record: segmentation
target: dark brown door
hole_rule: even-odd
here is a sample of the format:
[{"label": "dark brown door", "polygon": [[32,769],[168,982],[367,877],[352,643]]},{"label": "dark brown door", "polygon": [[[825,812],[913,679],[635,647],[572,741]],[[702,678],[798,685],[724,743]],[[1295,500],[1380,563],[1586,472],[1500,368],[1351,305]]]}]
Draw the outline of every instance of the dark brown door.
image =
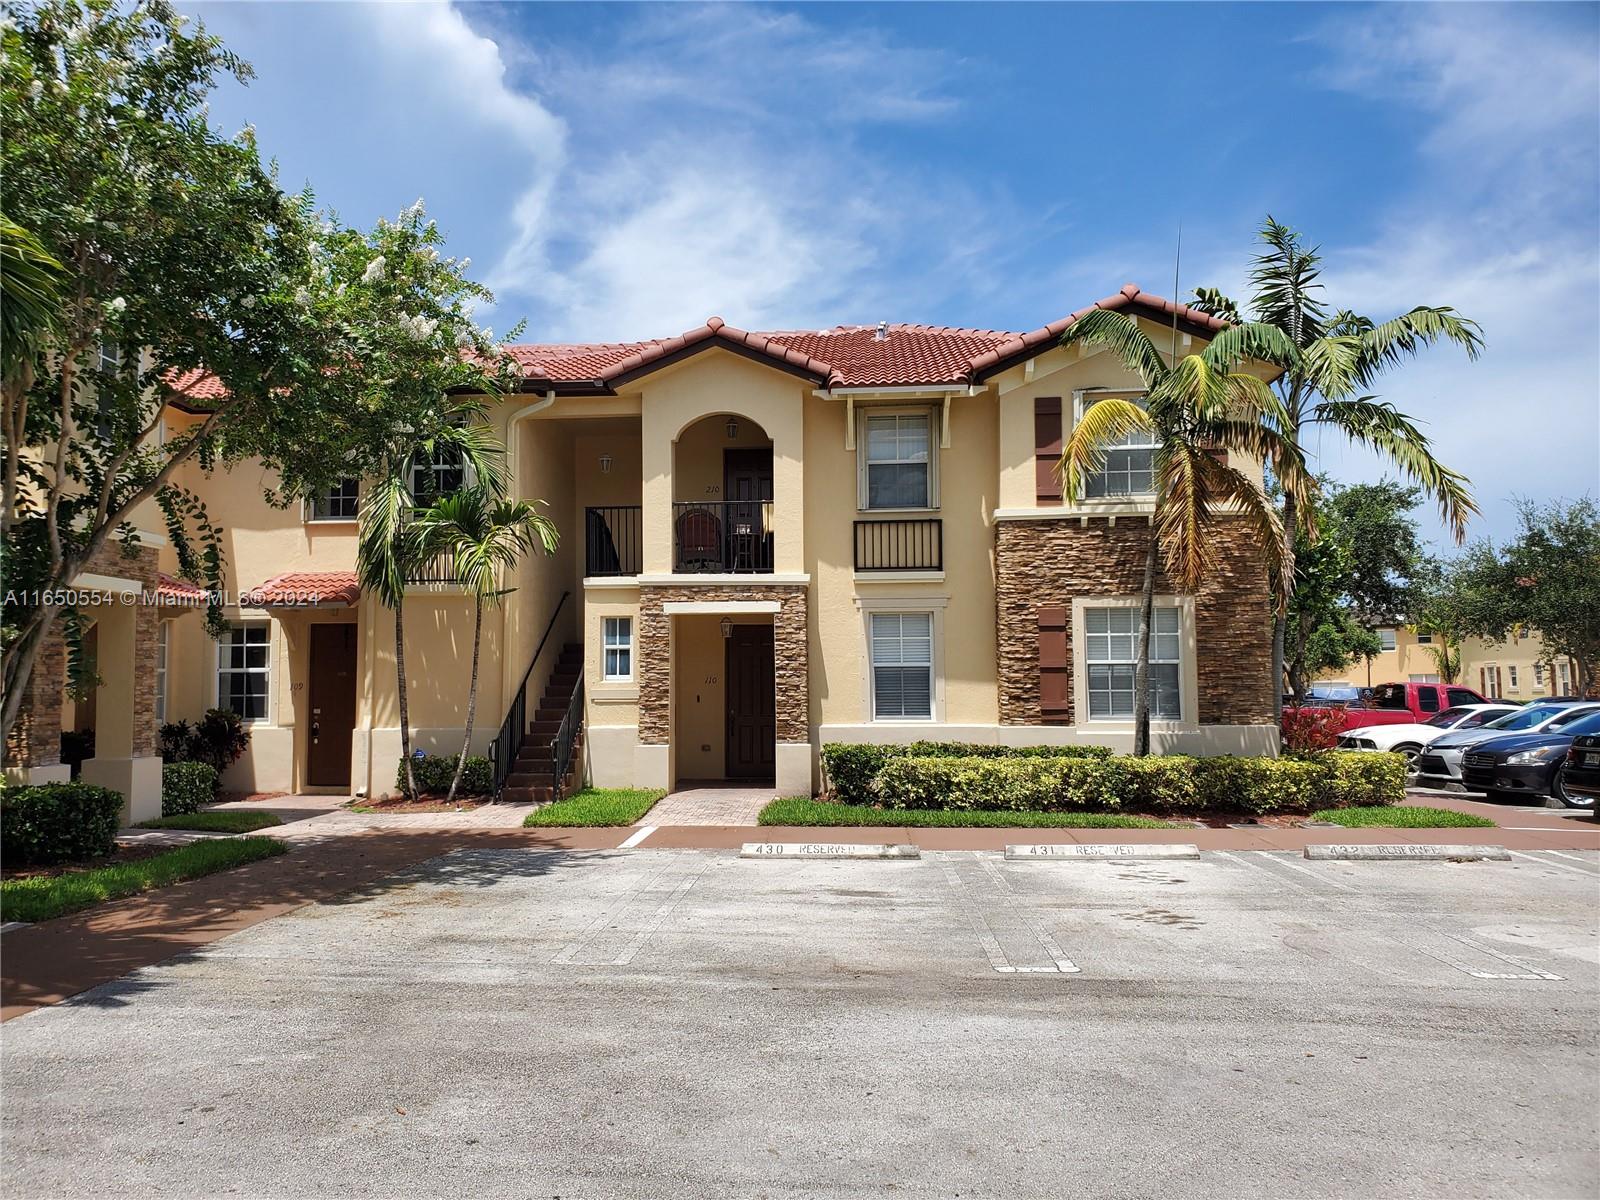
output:
[{"label": "dark brown door", "polygon": [[767,528],[767,509],[773,498],[772,453],[771,448],[724,450],[724,566],[733,572],[772,570],[771,533]]},{"label": "dark brown door", "polygon": [[352,624],[316,624],[311,626],[309,681],[310,702],[307,783],[313,786],[348,787],[351,781],[351,747],[356,705],[356,626]]},{"label": "dark brown door", "polygon": [[725,666],[727,716],[725,770],[728,779],[774,779],[775,742],[774,642],[772,625],[733,625],[730,637],[726,639]]}]

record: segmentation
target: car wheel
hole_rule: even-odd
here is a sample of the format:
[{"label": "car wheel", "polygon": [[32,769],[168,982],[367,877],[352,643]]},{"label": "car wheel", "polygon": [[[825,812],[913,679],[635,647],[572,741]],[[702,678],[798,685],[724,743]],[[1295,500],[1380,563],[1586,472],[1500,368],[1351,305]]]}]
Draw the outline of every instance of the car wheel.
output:
[{"label": "car wheel", "polygon": [[1393,747],[1393,752],[1401,755],[1405,761],[1405,769],[1408,774],[1415,774],[1416,766],[1421,753],[1421,746],[1417,744],[1405,743]]},{"label": "car wheel", "polygon": [[1595,808],[1596,798],[1591,795],[1583,795],[1566,788],[1566,768],[1564,763],[1553,774],[1550,787],[1551,794],[1568,807],[1584,809]]}]

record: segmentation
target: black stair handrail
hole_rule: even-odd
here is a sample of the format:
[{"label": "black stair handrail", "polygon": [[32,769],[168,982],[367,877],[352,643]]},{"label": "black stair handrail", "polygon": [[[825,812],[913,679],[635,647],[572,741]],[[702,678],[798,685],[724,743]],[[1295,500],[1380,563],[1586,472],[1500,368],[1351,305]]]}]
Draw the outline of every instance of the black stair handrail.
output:
[{"label": "black stair handrail", "polygon": [[493,795],[498,801],[527,734],[526,699],[528,684],[553,631],[562,609],[570,596],[570,591],[563,591],[518,688],[511,700],[509,711],[490,747],[490,756],[494,768]]},{"label": "black stair handrail", "polygon": [[556,803],[563,799],[566,776],[571,764],[577,733],[581,729],[584,707],[584,686],[581,674],[552,743],[552,798]]}]

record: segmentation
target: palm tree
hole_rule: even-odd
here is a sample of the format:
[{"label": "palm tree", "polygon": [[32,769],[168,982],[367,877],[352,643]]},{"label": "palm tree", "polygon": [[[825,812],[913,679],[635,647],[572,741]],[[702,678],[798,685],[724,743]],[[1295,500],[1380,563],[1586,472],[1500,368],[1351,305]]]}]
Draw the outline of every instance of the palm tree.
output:
[{"label": "palm tree", "polygon": [[[1437,461],[1426,437],[1407,415],[1368,392],[1378,377],[1439,341],[1454,342],[1475,360],[1484,345],[1479,325],[1446,306],[1421,306],[1381,323],[1343,308],[1331,312],[1322,297],[1319,247],[1305,247],[1299,234],[1268,216],[1258,235],[1265,248],[1253,259],[1251,320],[1279,329],[1292,343],[1293,353],[1276,362],[1285,369],[1275,384],[1284,415],[1281,436],[1303,452],[1312,428],[1327,427],[1385,456],[1436,500],[1459,545],[1476,508],[1467,478]],[[1240,320],[1240,307],[1215,288],[1198,288],[1193,306],[1233,321]],[[1285,529],[1315,537],[1300,498],[1285,490],[1280,519]],[[1274,620],[1273,679],[1279,688],[1284,678],[1286,623],[1281,611]]]},{"label": "palm tree", "polygon": [[553,554],[559,535],[554,523],[537,509],[544,501],[511,500],[498,497],[482,486],[474,485],[438,499],[418,517],[414,527],[424,556],[447,550],[453,556],[456,578],[474,598],[474,623],[471,666],[463,742],[446,803],[453,803],[468,758],[475,716],[483,611],[513,589],[498,587],[502,574],[514,566],[523,555],[538,549]]},{"label": "palm tree", "polygon": [[1144,568],[1135,677],[1135,755],[1149,754],[1149,648],[1158,553],[1171,583],[1184,592],[1195,592],[1215,564],[1216,552],[1211,532],[1226,506],[1249,522],[1265,554],[1280,612],[1288,590],[1289,550],[1281,520],[1258,484],[1214,456],[1217,450],[1236,452],[1269,463],[1284,490],[1304,499],[1312,486],[1299,450],[1280,435],[1283,416],[1278,398],[1260,378],[1237,369],[1245,360],[1279,361],[1292,351],[1287,338],[1276,328],[1255,324],[1232,325],[1218,333],[1202,352],[1177,359],[1175,333],[1172,353],[1165,357],[1132,319],[1122,313],[1096,309],[1075,321],[1062,334],[1062,344],[1081,342],[1108,348],[1146,383],[1144,403],[1116,397],[1100,398],[1087,407],[1064,448],[1058,467],[1066,496],[1083,496],[1089,476],[1103,468],[1108,448],[1136,430],[1152,436],[1156,505]]},{"label": "palm tree", "polygon": [[362,497],[356,568],[362,586],[394,612],[398,701],[406,798],[417,796],[412,763],[404,632],[404,599],[408,578],[428,555],[414,520],[420,504],[413,483],[415,468],[448,458],[459,462],[463,473],[497,497],[504,494],[505,482],[500,456],[502,448],[483,420],[487,410],[482,401],[466,398],[444,398],[440,404],[406,422],[396,422],[393,434],[377,456],[381,466]]}]

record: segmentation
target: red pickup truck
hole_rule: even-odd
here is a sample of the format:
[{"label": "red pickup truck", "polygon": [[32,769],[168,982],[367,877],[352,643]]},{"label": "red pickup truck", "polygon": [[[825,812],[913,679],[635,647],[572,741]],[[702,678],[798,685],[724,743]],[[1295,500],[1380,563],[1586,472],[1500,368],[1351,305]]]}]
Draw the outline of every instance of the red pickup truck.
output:
[{"label": "red pickup truck", "polygon": [[1341,731],[1365,726],[1425,722],[1445,709],[1465,705],[1490,703],[1486,699],[1471,689],[1454,684],[1405,682],[1383,684],[1372,689],[1369,701],[1348,706],[1344,709],[1345,719]]}]

